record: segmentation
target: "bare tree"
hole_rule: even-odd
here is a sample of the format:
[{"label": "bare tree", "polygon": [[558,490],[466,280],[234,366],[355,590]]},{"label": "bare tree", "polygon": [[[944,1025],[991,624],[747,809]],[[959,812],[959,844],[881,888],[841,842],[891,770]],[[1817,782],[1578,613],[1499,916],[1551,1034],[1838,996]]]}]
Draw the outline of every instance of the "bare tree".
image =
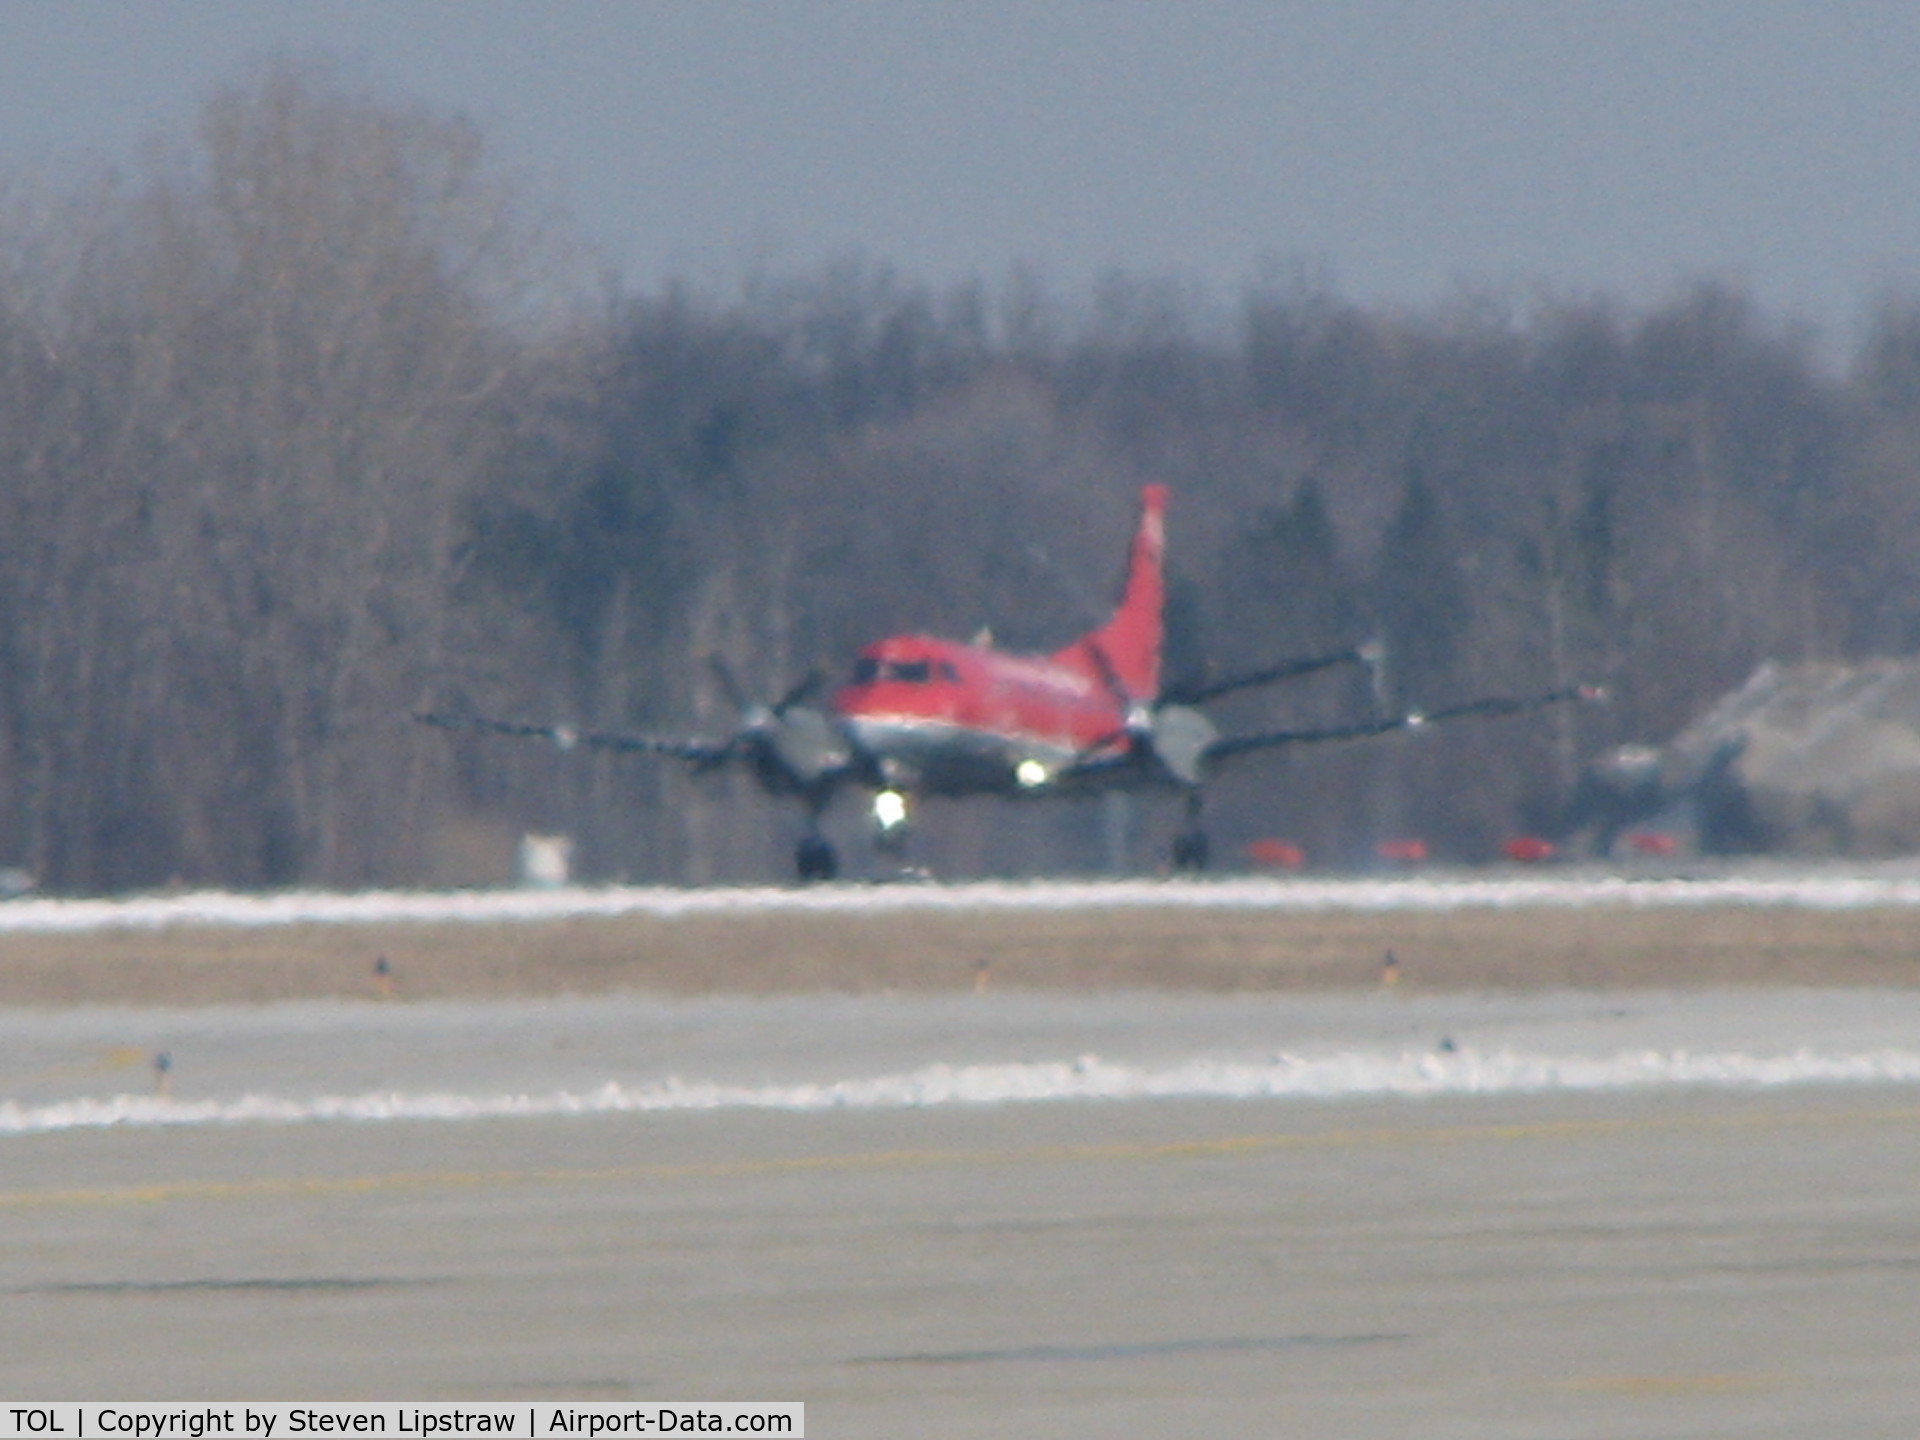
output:
[{"label": "bare tree", "polygon": [[515,306],[516,277],[530,261],[528,232],[488,174],[473,128],[354,90],[325,68],[276,64],[208,103],[196,144],[158,162],[138,185],[105,184],[88,210],[66,214],[79,260],[40,278],[57,318],[0,355],[21,382],[9,394],[25,404],[35,364],[49,372],[13,458],[16,537],[6,556],[15,594],[34,594],[37,622],[13,609],[11,730],[27,849],[55,882],[84,887],[188,878],[236,883],[358,883],[407,871],[427,816],[420,743],[403,722],[441,654],[462,503],[503,447],[501,392],[528,314]]}]

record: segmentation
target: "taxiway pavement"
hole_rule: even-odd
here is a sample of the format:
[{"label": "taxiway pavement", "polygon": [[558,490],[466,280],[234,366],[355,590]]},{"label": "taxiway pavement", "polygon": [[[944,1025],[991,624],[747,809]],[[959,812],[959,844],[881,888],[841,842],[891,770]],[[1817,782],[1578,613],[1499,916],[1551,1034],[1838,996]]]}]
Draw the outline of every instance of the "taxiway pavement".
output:
[{"label": "taxiway pavement", "polygon": [[[1920,1432],[1920,1096],[1911,1085],[1867,1084],[1331,1100],[1134,1100],[796,1111],[732,1109],[455,1120],[76,1127],[0,1137],[0,1389],[36,1398],[801,1399],[815,1437],[1302,1434],[1323,1437],[1911,1436]],[[354,1064],[468,1081],[491,1066],[591,1075],[620,1024],[595,1039],[578,1011],[388,1011]],[[866,1053],[904,1062],[953,1044],[958,1010],[868,1002],[726,1014],[782,1074]],[[206,1022],[232,1049],[221,1063],[318,1064],[291,1033],[328,1035],[338,1014],[298,1011],[288,1023]],[[1274,1010],[1315,1031],[1472,1025],[1470,1001],[1433,1014],[1386,1005]],[[1053,1048],[1071,1013],[1008,1003],[960,1034],[972,1052],[996,1033],[1004,1053]],[[1583,1034],[1621,1021],[1589,999],[1486,1003],[1498,1024]],[[1639,998],[1652,1034],[1695,1034],[1712,999]],[[14,1041],[74,1051],[103,1020],[28,1017]],[[1263,1038],[1263,1010],[1182,1010],[1176,1029]],[[747,1021],[810,1014],[821,1029],[781,1050]],[[1784,1042],[1789,1000],[1725,999],[1749,1035],[1761,1006]],[[691,1025],[675,1021],[718,1064],[734,1028]],[[1132,1033],[1161,1001],[1121,997],[1112,1024]],[[1830,1009],[1809,997],[1824,1039],[1866,1020]]]}]

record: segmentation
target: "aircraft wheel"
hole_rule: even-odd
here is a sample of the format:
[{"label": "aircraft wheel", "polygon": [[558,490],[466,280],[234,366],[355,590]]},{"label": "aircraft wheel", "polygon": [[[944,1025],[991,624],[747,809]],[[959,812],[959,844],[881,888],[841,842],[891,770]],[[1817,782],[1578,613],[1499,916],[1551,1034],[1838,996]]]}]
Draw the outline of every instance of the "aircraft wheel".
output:
[{"label": "aircraft wheel", "polygon": [[1175,839],[1172,848],[1172,864],[1175,871],[1182,873],[1195,873],[1206,869],[1210,859],[1210,842],[1206,832],[1196,829],[1181,832]]},{"label": "aircraft wheel", "polygon": [[796,868],[800,882],[807,883],[830,881],[837,877],[837,857],[831,844],[819,835],[810,835],[800,841],[796,849]]}]

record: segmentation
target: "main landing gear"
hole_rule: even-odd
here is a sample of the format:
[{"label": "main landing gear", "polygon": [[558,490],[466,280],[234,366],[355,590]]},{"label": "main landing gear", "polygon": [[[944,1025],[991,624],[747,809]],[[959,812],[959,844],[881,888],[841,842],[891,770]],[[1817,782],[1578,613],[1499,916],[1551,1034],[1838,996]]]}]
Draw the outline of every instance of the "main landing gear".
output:
[{"label": "main landing gear", "polygon": [[1193,874],[1206,870],[1210,861],[1210,840],[1201,823],[1203,802],[1200,790],[1189,790],[1186,798],[1184,827],[1174,839],[1171,852],[1172,869],[1178,874]]},{"label": "main landing gear", "polygon": [[795,861],[797,879],[803,884],[828,882],[837,878],[839,868],[836,850],[821,832],[821,819],[829,797],[815,794],[808,797],[807,831],[796,844]]},{"label": "main landing gear", "polygon": [[[1196,874],[1207,870],[1211,857],[1211,841],[1202,824],[1203,798],[1197,789],[1186,794],[1184,827],[1174,838],[1171,849],[1171,868],[1175,874]],[[820,811],[809,814],[809,828],[795,846],[795,872],[801,884],[832,882],[839,876],[837,851],[820,831]],[[873,810],[875,850],[879,855],[897,860],[904,854],[909,835],[906,799],[899,791],[882,790],[875,797]]]},{"label": "main landing gear", "polygon": [[[905,854],[910,834],[908,801],[904,792],[883,788],[873,798],[871,817],[874,828],[874,848],[877,854],[898,863]],[[839,875],[838,857],[834,848],[821,832],[822,804],[809,810],[807,831],[795,845],[795,875],[801,884],[830,882]]]},{"label": "main landing gear", "polygon": [[795,855],[797,878],[803,884],[833,881],[838,875],[837,855],[832,844],[816,831],[806,835],[797,843]]}]

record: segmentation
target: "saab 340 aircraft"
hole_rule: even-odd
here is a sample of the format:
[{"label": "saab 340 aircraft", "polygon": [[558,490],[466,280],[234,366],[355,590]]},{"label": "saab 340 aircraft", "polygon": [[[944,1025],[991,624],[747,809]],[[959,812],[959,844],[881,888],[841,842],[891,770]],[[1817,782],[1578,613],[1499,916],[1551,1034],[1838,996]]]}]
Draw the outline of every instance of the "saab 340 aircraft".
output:
[{"label": "saab 340 aircraft", "polygon": [[1343,665],[1375,662],[1370,646],[1299,659],[1203,685],[1166,687],[1162,675],[1166,486],[1145,486],[1121,599],[1107,622],[1049,655],[1026,655],[914,633],[884,638],[859,651],[849,680],[818,704],[819,678],[811,677],[772,704],[748,700],[723,664],[714,668],[741,716],[738,728],[722,738],[670,738],[433,712],[415,718],[438,727],[547,739],[566,749],[580,746],[673,756],[701,770],[745,765],[770,794],[798,798],[808,819],[794,859],[802,881],[834,879],[839,859],[821,830],[821,816],[844,788],[868,792],[876,842],[885,852],[899,853],[917,797],[986,795],[1031,799],[1105,789],[1170,788],[1186,795],[1186,820],[1171,853],[1176,870],[1204,869],[1210,849],[1202,823],[1204,786],[1223,761],[1291,745],[1363,738],[1463,717],[1511,715],[1599,694],[1589,686],[1573,687],[1524,698],[1486,698],[1435,710],[1376,715],[1347,725],[1223,735],[1202,708],[1212,699]]}]

